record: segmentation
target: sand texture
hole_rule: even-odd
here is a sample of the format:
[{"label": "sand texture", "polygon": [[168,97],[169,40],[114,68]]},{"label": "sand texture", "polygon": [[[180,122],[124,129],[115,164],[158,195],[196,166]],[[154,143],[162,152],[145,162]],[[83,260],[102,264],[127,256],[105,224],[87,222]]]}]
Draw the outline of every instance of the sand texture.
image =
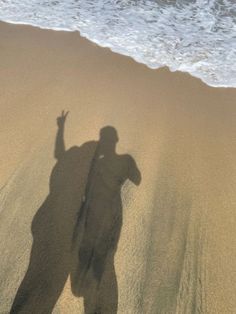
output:
[{"label": "sand texture", "polygon": [[[198,80],[182,73],[171,73],[166,69],[154,71],[126,57],[115,54],[80,37],[78,33],[57,32],[1,23],[0,28],[0,138],[1,152],[0,177],[0,314],[7,314],[14,303],[11,313],[57,314],[96,313],[109,314],[143,314],[236,313],[236,91],[232,89],[217,89],[208,87]],[[70,111],[56,139],[58,127],[56,119],[63,109]],[[99,135],[104,126],[112,126]]]}]

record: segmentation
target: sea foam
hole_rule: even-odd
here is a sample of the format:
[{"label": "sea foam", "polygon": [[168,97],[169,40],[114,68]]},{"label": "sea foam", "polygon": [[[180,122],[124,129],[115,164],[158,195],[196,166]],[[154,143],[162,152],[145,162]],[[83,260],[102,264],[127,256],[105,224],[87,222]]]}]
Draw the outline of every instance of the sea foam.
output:
[{"label": "sea foam", "polygon": [[120,54],[127,55],[151,68],[156,69],[167,65],[172,72],[177,70],[189,73],[194,76],[199,78],[207,84],[216,87],[236,87],[236,2],[232,0],[99,0],[56,0],[52,1],[46,0],[0,0],[0,20],[13,23],[28,24],[48,29],[72,31],[80,31],[81,35],[102,46],[107,47]]}]

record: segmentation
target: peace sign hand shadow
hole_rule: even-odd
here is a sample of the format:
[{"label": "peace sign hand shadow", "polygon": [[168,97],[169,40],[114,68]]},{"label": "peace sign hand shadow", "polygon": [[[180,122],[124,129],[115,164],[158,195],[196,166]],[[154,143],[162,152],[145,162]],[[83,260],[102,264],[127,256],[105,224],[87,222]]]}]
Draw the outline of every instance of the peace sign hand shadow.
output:
[{"label": "peace sign hand shadow", "polygon": [[68,110],[65,114],[64,109],[61,114],[62,115],[58,117],[57,120],[57,124],[59,128],[65,127],[64,126],[66,119],[66,118],[69,113],[69,112]]}]

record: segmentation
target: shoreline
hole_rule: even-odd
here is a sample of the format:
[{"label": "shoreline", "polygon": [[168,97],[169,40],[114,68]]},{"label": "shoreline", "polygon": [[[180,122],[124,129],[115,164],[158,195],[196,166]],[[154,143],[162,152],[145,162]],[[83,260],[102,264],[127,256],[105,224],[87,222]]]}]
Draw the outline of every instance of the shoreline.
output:
[{"label": "shoreline", "polygon": [[160,70],[161,69],[166,69],[171,73],[179,72],[180,73],[186,74],[192,77],[201,81],[201,82],[209,87],[213,88],[234,89],[236,88],[236,87],[211,85],[207,84],[201,77],[193,75],[193,74],[187,71],[183,71],[179,70],[172,71],[169,66],[164,65],[158,68],[154,68],[148,67],[145,63],[137,61],[136,59],[132,57],[127,54],[122,54],[118,52],[117,52],[110,47],[106,47],[106,46],[93,40],[91,40],[80,32],[79,30],[74,30],[55,28],[49,28],[32,24],[28,23],[8,21],[1,21],[0,19],[0,23],[14,25],[30,27],[42,30],[49,31],[53,31],[65,33],[74,33],[78,34],[80,38],[83,38],[103,49],[107,49],[112,53],[117,54],[121,56],[129,58],[137,63],[145,66],[149,69],[156,71]]}]

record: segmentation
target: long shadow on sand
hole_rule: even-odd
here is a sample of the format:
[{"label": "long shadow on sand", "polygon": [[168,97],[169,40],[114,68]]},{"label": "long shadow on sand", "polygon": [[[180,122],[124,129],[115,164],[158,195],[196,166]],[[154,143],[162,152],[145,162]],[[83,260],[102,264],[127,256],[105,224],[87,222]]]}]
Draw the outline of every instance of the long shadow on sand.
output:
[{"label": "long shadow on sand", "polygon": [[85,314],[105,313],[113,314],[117,313],[118,291],[114,262],[115,255],[122,225],[122,213],[121,188],[127,179],[131,180],[134,184],[139,185],[141,181],[141,176],[134,160],[130,155],[118,155],[115,150],[118,137],[116,130],[112,127],[108,126],[101,129],[99,141],[88,142],[79,147],[72,147],[66,151],[64,143],[64,127],[67,114],[63,114],[57,119],[58,127],[55,149],[55,156],[57,162],[52,171],[50,178],[50,191],[48,196],[37,212],[32,223],[32,231],[33,241],[28,269],[15,297],[10,313],[27,313],[44,314],[51,313],[63,289],[69,274],[71,278],[71,287],[73,294],[84,299]]}]

